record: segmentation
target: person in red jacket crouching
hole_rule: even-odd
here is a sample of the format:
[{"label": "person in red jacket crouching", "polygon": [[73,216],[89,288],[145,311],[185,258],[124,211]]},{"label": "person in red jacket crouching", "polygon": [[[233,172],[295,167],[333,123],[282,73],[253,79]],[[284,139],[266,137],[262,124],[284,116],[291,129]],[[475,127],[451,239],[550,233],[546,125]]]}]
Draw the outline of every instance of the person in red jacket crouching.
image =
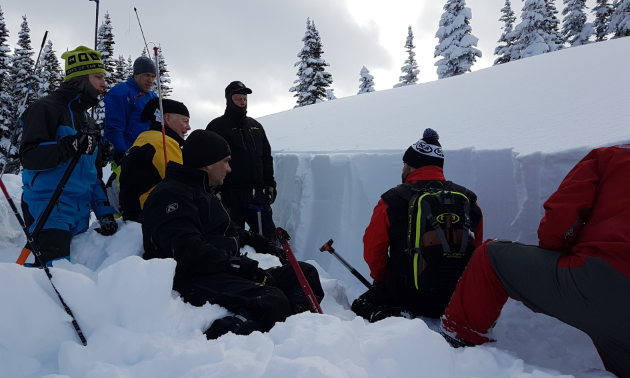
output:
[{"label": "person in red jacket crouching", "polygon": [[545,213],[538,230],[539,246],[530,246],[511,241],[497,240],[486,242],[476,251],[461,279],[442,320],[442,335],[455,347],[477,345],[491,341],[487,333],[496,321],[509,296],[518,300],[534,311],[546,314],[581,330],[590,336],[598,350],[607,369],[620,377],[630,377],[630,145],[594,149],[572,169],[555,192],[544,204]]},{"label": "person in red jacket crouching", "polygon": [[429,128],[424,131],[422,139],[408,148],[403,157],[402,184],[384,193],[377,205],[363,239],[365,260],[369,266],[374,283],[370,289],[353,302],[352,309],[356,314],[372,322],[391,316],[422,316],[436,319],[443,315],[458,282],[475,249],[483,239],[482,213],[476,202],[476,195],[464,187],[446,180],[443,173],[444,157],[437,132]]}]

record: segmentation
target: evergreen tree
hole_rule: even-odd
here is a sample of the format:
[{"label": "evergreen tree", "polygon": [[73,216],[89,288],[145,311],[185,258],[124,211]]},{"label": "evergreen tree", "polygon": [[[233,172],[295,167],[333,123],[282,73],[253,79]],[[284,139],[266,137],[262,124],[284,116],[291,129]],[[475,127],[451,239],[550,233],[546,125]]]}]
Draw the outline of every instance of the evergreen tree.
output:
[{"label": "evergreen tree", "polygon": [[[158,52],[158,65],[159,73],[160,77],[159,77],[161,88],[163,98],[169,98],[172,91],[171,86],[170,88],[171,81],[162,51],[161,47],[160,45]],[[152,89],[156,93],[158,93],[157,79]]]},{"label": "evergreen tree", "polygon": [[545,19],[543,23],[543,28],[545,41],[548,45],[551,52],[564,48],[564,40],[560,32],[560,22],[556,15],[558,11],[555,5],[555,0],[545,0],[545,9],[546,11],[544,15]]},{"label": "evergreen tree", "polygon": [[323,46],[319,34],[314,23],[307,19],[307,29],[303,38],[304,46],[298,55],[300,59],[294,66],[298,67],[297,77],[299,78],[293,82],[296,86],[290,88],[290,92],[295,92],[294,97],[297,97],[297,107],[309,105],[324,101],[327,95],[326,89],[332,84],[333,80],[331,74],[325,71],[325,67],[330,66],[321,57],[323,53]]},{"label": "evergreen tree", "polygon": [[[11,66],[10,70],[11,76],[12,94],[14,102],[20,107],[15,110],[20,114],[35,100],[35,96],[30,95],[36,91],[35,85],[31,86],[30,92],[28,90],[31,79],[31,74],[33,73],[34,63],[32,57],[34,53],[31,46],[30,31],[27,20],[26,15],[24,15],[20,30],[17,46],[11,59]],[[22,109],[21,104],[27,92],[29,92],[29,96],[25,105]],[[13,122],[17,119],[18,114],[14,114]]]},{"label": "evergreen tree", "polygon": [[101,53],[101,57],[106,73],[106,79],[107,87],[104,92],[103,95],[110,89],[117,84],[117,82],[114,77],[116,68],[116,59],[114,55],[114,39],[113,28],[109,14],[105,12],[105,20],[99,28],[97,39],[97,50]]},{"label": "evergreen tree", "polygon": [[364,66],[363,67],[360,72],[360,76],[361,76],[359,80],[360,81],[359,90],[357,94],[361,94],[373,92],[375,92],[373,79],[374,79],[373,75],[370,74],[368,69]]},{"label": "evergreen tree", "polygon": [[326,97],[328,101],[332,100],[336,100],[337,98],[334,93],[334,89],[330,88],[326,89]]},{"label": "evergreen tree", "polygon": [[414,38],[411,25],[408,28],[408,34],[405,46],[408,57],[405,61],[405,65],[401,67],[401,71],[403,75],[399,77],[399,83],[395,84],[394,87],[395,88],[411,85],[415,85],[418,81],[417,76],[420,71],[418,68],[417,62],[415,59],[415,52],[412,50],[416,47],[413,44],[413,38]]},{"label": "evergreen tree", "polygon": [[595,32],[595,41],[599,42],[607,40],[608,28],[613,10],[609,0],[596,0],[597,5],[592,10],[595,16],[594,26]]},{"label": "evergreen tree", "polygon": [[609,26],[609,33],[614,34],[613,39],[630,36],[630,0],[615,0],[614,7],[614,13],[612,14]]},{"label": "evergreen tree", "polygon": [[53,45],[51,40],[49,40],[44,48],[40,61],[37,77],[38,81],[38,99],[46,96],[57,89],[64,80],[64,73],[56,56],[56,53],[53,49]]},{"label": "evergreen tree", "polygon": [[0,172],[4,165],[8,150],[11,143],[10,141],[12,128],[11,122],[13,118],[12,108],[13,100],[11,92],[10,77],[10,48],[7,42],[9,37],[9,31],[6,25],[3,12],[0,7]]},{"label": "evergreen tree", "polygon": [[105,119],[105,103],[102,101],[109,90],[117,84],[115,76],[116,64],[116,60],[114,57],[114,36],[112,32],[113,28],[109,14],[105,13],[105,20],[98,29],[97,40],[97,50],[101,53],[101,57],[106,73],[106,82],[107,86],[100,96],[101,101],[99,103],[95,108],[95,119],[98,125],[103,123]]},{"label": "evergreen tree", "polygon": [[438,77],[441,79],[459,75],[469,72],[477,57],[482,58],[482,52],[476,48],[479,39],[471,34],[472,29],[469,22],[472,18],[472,10],[466,6],[465,0],[448,0],[443,9],[445,10],[441,18],[436,36],[439,40],[439,44],[435,47],[435,57],[442,56],[443,58],[436,62]]},{"label": "evergreen tree", "polygon": [[495,55],[500,56],[495,60],[494,65],[502,64],[510,62],[512,60],[514,40],[513,30],[516,19],[514,11],[512,9],[510,0],[506,0],[505,5],[501,10],[503,16],[498,20],[504,22],[503,33],[498,42],[500,44],[495,50]]},{"label": "evergreen tree", "polygon": [[113,77],[117,84],[126,80],[125,74],[127,69],[127,63],[123,55],[119,55],[119,57],[116,61],[116,65],[114,74]]},{"label": "evergreen tree", "polygon": [[129,77],[133,76],[133,61],[131,57],[131,55],[129,55],[127,62],[126,68],[124,72],[124,80],[126,81]]},{"label": "evergreen tree", "polygon": [[[21,134],[21,128],[17,124],[17,120],[24,110],[36,99],[37,87],[37,82],[33,81],[29,92],[29,87],[34,66],[34,62],[32,58],[34,54],[32,50],[28,24],[26,15],[24,15],[20,30],[18,34],[18,40],[17,45],[11,58],[11,62],[9,83],[10,87],[9,91],[11,99],[9,109],[10,116],[9,126],[7,132],[9,136],[9,143],[20,140]],[[18,149],[14,142],[13,148],[5,152],[6,166],[5,172],[18,174],[20,170],[20,163],[18,157]],[[22,104],[26,97],[26,103]]]},{"label": "evergreen tree", "polygon": [[565,42],[569,43],[570,47],[584,45],[590,43],[589,37],[594,34],[593,25],[592,23],[586,23],[587,16],[584,10],[586,7],[586,0],[564,0],[565,7],[562,13],[564,15],[562,33]]},{"label": "evergreen tree", "polygon": [[554,23],[547,19],[547,3],[543,0],[526,0],[522,12],[521,18],[522,20],[520,24],[516,26],[514,33],[514,42],[512,60],[521,59],[546,53],[557,50],[559,46],[552,42],[553,38],[545,32],[546,26]]}]

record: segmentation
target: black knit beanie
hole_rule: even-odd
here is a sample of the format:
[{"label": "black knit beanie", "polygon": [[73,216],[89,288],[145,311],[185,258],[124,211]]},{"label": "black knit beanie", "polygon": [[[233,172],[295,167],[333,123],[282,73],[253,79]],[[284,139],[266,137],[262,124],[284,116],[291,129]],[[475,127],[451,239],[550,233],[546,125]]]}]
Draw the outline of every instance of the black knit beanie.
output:
[{"label": "black knit beanie", "polygon": [[211,131],[203,130],[195,130],[188,137],[185,142],[183,148],[183,165],[195,169],[208,166],[220,161],[232,154],[228,144],[221,136]]},{"label": "black knit beanie", "polygon": [[[167,99],[163,99],[162,102],[163,109],[165,114],[179,114],[190,118],[189,112],[186,106],[181,102],[173,100]],[[159,108],[159,98],[156,97],[148,101],[143,110],[141,114],[141,122],[152,121],[159,121],[156,117],[156,112]]]},{"label": "black knit beanie", "polygon": [[443,168],[444,162],[444,156],[442,148],[439,142],[439,136],[437,132],[431,128],[427,128],[423,134],[423,138],[408,148],[403,157],[403,161],[408,165],[416,169],[425,166],[437,166]]}]

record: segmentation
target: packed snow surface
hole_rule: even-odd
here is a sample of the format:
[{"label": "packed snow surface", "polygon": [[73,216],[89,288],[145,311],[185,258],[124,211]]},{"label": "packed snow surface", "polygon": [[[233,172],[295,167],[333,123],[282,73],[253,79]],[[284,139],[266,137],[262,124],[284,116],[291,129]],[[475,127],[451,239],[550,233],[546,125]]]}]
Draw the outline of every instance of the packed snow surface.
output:
[{"label": "packed snow surface", "polygon": [[[302,313],[276,325],[269,333],[240,336],[229,334],[209,342],[201,333],[216,319],[228,313],[221,306],[207,304],[199,308],[185,304],[171,288],[175,262],[171,260],[143,261],[140,225],[121,222],[117,235],[104,237],[91,230],[72,239],[72,262],[60,262],[51,270],[54,283],[74,313],[89,342],[82,347],[43,271],[14,265],[25,239],[6,201],[0,201],[0,323],[0,378],[133,377],[350,377],[355,378],[406,377],[549,377],[554,376],[609,377],[587,335],[550,317],[533,313],[518,302],[508,301],[493,332],[497,342],[474,348],[452,349],[436,332],[436,320],[391,318],[371,325],[349,311],[349,304],[366,289],[330,255],[317,250],[331,237],[338,252],[367,277],[370,272],[362,259],[362,235],[381,193],[400,182],[403,150],[420,138],[425,127],[437,129],[446,152],[445,176],[477,192],[484,214],[485,236],[508,238],[534,243],[543,203],[570,169],[591,148],[629,141],[625,101],[630,79],[625,63],[630,59],[630,37],[557,52],[445,80],[347,98],[261,118],[274,150],[279,197],[274,207],[276,222],[292,234],[291,244],[299,259],[313,263],[320,273],[326,296],[322,304],[325,315]],[[3,179],[19,208],[21,177],[6,175]],[[276,257],[252,254],[266,268],[278,263]]]}]

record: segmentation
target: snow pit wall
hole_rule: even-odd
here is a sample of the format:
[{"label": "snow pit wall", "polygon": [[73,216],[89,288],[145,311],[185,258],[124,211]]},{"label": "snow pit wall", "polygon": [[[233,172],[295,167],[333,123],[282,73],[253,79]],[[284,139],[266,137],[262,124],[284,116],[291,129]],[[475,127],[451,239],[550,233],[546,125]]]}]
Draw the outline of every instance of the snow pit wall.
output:
[{"label": "snow pit wall", "polygon": [[[370,281],[369,269],[363,258],[363,236],[375,206],[383,193],[401,182],[402,158],[404,151],[363,152],[307,152],[275,153],[274,159],[278,196],[273,208],[276,225],[285,228],[293,238],[291,244],[299,260],[315,260],[333,276],[347,276],[344,267],[329,254],[320,252],[319,248],[332,237],[336,251]],[[592,148],[584,147],[559,152],[518,154],[511,148],[491,150],[477,150],[473,148],[446,150],[444,171],[447,179],[464,186],[475,192],[484,216],[484,239],[499,238],[515,240],[528,244],[538,244],[537,229],[544,212],[543,204],[557,188],[566,175]],[[615,144],[630,143],[626,140]]]}]

